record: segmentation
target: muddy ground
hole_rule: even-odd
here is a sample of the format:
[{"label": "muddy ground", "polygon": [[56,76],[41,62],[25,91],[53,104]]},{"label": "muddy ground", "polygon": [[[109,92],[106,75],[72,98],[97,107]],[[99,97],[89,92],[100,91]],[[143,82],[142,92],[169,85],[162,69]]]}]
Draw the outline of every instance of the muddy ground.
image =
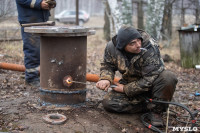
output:
[{"label": "muddy ground", "polygon": [[[88,82],[87,89],[87,100],[84,105],[78,107],[70,106],[58,107],[54,105],[48,106],[42,106],[40,101],[38,88],[31,87],[24,84],[24,76],[22,72],[11,71],[0,69],[0,132],[27,133],[119,133],[123,132],[130,133],[149,133],[154,132],[144,127],[140,119],[141,114],[113,114],[105,111],[102,107],[101,101],[106,92],[99,90],[95,87],[95,83]],[[161,51],[162,55],[168,53],[173,60],[169,62],[165,62],[166,68],[174,72],[177,76],[179,81],[176,90],[173,100],[174,101],[184,104],[191,110],[195,110],[200,109],[200,96],[196,96],[192,95],[197,91],[200,91],[200,71],[193,68],[189,69],[185,69],[180,66],[180,57],[178,44],[176,43],[169,48],[164,48]],[[100,61],[102,60],[103,50],[106,46],[106,42],[103,38],[103,33],[102,29],[96,30],[96,35],[88,37],[87,60],[87,73],[99,74]],[[0,42],[0,62],[14,63],[23,65],[23,59],[22,44],[21,40],[16,42]],[[45,123],[42,117],[51,113],[59,113],[64,115],[67,117],[67,121],[61,125],[53,125]],[[172,132],[172,127],[180,126],[187,126],[184,124],[174,122],[173,116],[170,116],[170,126],[168,132]],[[170,106],[170,110],[176,111],[179,115],[189,115],[180,108]],[[200,118],[198,113],[197,123],[200,124]],[[199,126],[197,132],[200,132]],[[188,119],[183,119],[181,120],[185,121]],[[187,125],[191,126],[191,124]],[[164,128],[160,130],[164,130]]]}]

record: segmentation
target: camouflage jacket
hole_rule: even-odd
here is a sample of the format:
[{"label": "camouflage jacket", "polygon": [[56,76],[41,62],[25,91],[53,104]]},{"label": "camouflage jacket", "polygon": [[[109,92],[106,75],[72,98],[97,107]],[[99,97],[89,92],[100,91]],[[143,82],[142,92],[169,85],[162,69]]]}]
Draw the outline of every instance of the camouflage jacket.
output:
[{"label": "camouflage jacket", "polygon": [[111,39],[113,40],[109,42],[105,48],[104,57],[103,63],[101,63],[100,76],[100,80],[105,79],[109,80],[112,84],[113,78],[114,80],[115,71],[119,71],[122,75],[121,83],[124,84],[124,89],[125,93],[128,97],[132,97],[133,96],[149,90],[151,88],[154,81],[163,70],[165,69],[163,61],[160,55],[160,52],[157,45],[152,41],[150,37],[145,31],[139,30],[138,30],[140,33],[143,39],[142,44],[142,48],[144,48],[147,50],[142,50],[139,54],[135,54],[129,62],[125,54],[124,53],[116,48],[116,36]]}]

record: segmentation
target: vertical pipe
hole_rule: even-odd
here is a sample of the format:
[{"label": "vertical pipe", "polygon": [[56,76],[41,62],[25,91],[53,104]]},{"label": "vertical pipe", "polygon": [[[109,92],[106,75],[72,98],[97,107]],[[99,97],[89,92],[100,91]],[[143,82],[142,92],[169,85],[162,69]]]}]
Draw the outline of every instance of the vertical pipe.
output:
[{"label": "vertical pipe", "polygon": [[76,0],[76,25],[79,25],[79,0]]},{"label": "vertical pipe", "polygon": [[41,51],[40,56],[41,60],[40,69],[40,78],[41,92],[40,98],[44,101],[48,103],[65,104],[77,104],[85,102],[86,94],[86,85],[84,84],[73,84],[72,86],[68,87],[67,87],[63,84],[63,80],[66,75],[68,75],[72,76],[74,80],[82,82],[86,82],[86,68],[87,36],[71,37],[53,37],[41,36]]}]

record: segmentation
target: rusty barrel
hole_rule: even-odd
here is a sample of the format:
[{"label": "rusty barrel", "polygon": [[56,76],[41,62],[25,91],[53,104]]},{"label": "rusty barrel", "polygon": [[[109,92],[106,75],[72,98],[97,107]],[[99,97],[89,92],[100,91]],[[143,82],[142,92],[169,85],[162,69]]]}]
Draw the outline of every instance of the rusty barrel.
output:
[{"label": "rusty barrel", "polygon": [[77,26],[73,27],[69,27],[47,26],[37,26],[33,27],[26,27],[25,32],[33,33],[37,34],[41,36],[40,57],[40,98],[43,102],[53,104],[71,105],[84,103],[86,99],[86,85],[84,84],[73,83],[71,86],[67,86],[62,82],[66,76],[72,76],[73,80],[85,83],[86,81],[86,71],[87,49],[87,36],[91,33],[88,28],[81,27]]}]

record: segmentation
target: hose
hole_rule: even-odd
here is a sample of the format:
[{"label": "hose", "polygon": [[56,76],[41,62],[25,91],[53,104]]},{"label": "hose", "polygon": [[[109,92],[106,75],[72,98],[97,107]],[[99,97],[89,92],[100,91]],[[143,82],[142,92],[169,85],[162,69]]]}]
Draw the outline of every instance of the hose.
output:
[{"label": "hose", "polygon": [[[166,104],[170,104],[175,105],[181,107],[187,111],[189,112],[191,118],[191,122],[190,123],[192,124],[191,129],[194,129],[192,128],[196,125],[196,121],[194,117],[196,116],[199,111],[200,110],[198,110],[193,113],[191,112],[189,108],[184,105],[174,102],[160,101],[147,98],[141,97],[144,99],[145,99],[146,102],[159,103]],[[148,116],[148,113],[145,113],[147,114],[143,114],[141,117],[141,120],[144,125],[150,129],[151,129],[157,132],[162,133],[163,133],[162,131],[155,127],[151,125],[144,121],[144,118]]]},{"label": "hose", "polygon": [[144,121],[146,120],[144,120],[147,116],[148,118],[149,113],[146,113],[141,116],[141,120],[143,124],[144,125],[150,129],[159,133],[165,133],[163,132],[154,126]]}]

